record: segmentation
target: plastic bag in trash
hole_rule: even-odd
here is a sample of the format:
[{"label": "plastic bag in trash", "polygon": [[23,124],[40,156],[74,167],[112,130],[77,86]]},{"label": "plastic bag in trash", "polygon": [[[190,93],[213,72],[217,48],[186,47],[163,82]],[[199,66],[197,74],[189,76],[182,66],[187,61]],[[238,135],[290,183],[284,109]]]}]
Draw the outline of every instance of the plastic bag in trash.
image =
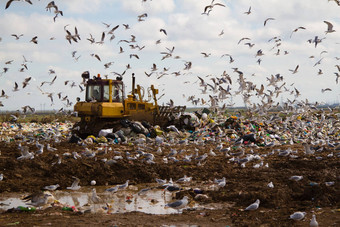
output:
[{"label": "plastic bag in trash", "polygon": [[131,128],[135,133],[140,134],[140,133],[145,134],[145,135],[149,133],[149,130],[144,127],[141,123],[136,121],[137,122],[133,122],[130,127],[131,127]]},{"label": "plastic bag in trash", "polygon": [[256,142],[256,138],[255,134],[247,134],[242,137],[243,141],[248,141],[256,143],[254,142]]},{"label": "plastic bag in trash", "polygon": [[102,136],[106,137],[108,134],[113,132],[113,129],[103,129],[99,131],[98,136],[98,137],[102,137]]},{"label": "plastic bag in trash", "polygon": [[72,135],[69,140],[70,143],[77,143],[81,141],[82,139],[78,136],[76,134],[72,134]]}]

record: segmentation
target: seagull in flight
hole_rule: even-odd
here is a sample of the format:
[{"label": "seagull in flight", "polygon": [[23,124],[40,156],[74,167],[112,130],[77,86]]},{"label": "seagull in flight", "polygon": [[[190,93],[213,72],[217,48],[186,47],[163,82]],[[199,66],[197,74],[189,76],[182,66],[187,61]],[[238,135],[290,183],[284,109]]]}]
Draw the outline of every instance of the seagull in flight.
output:
[{"label": "seagull in flight", "polygon": [[163,32],[166,36],[167,34],[167,33],[165,29],[160,29],[160,32]]},{"label": "seagull in flight", "polygon": [[[10,6],[12,2],[17,1],[21,1],[19,0],[9,0],[6,4],[5,9],[6,9]],[[24,1],[32,5],[32,2],[30,0],[26,0]]]},{"label": "seagull in flight", "polygon": [[93,57],[95,57],[98,61],[102,61],[101,60],[98,54],[89,54]]},{"label": "seagull in flight", "polygon": [[298,72],[299,65],[298,64],[294,70],[290,69],[288,70],[292,72],[292,74],[294,74]]},{"label": "seagull in flight", "polygon": [[13,91],[19,91],[17,82],[16,81],[13,89]]},{"label": "seagull in flight", "polygon": [[338,84],[340,76],[340,74],[336,72],[334,73],[336,76],[336,84]]},{"label": "seagull in flight", "polygon": [[102,32],[101,41],[95,43],[100,44],[102,45],[104,42],[105,36],[105,32]]},{"label": "seagull in flight", "polygon": [[33,42],[34,44],[38,44],[38,40],[36,39],[39,37],[36,36],[32,38],[30,42]]},{"label": "seagull in flight", "polygon": [[18,35],[16,34],[12,34],[10,35],[16,38],[16,40],[19,40],[20,38],[21,36],[22,38],[23,34]]},{"label": "seagull in flight", "polygon": [[212,54],[210,53],[201,52],[202,56],[203,54],[205,58],[210,56]]},{"label": "seagull in flight", "polygon": [[327,31],[325,31],[326,35],[328,33],[336,32],[335,31],[333,28],[333,24],[327,21],[325,21],[323,22],[327,24]]},{"label": "seagull in flight", "polygon": [[276,20],[273,18],[267,18],[264,22],[264,27],[266,25],[269,20]]},{"label": "seagull in flight", "polygon": [[209,14],[212,10],[214,6],[220,6],[225,7],[225,5],[220,3],[214,3],[215,0],[212,0],[211,4],[206,6],[205,5],[204,12],[201,14],[204,14],[209,15]]},{"label": "seagull in flight", "polygon": [[138,15],[138,20],[139,22],[144,21],[146,20],[144,19],[148,16],[147,13],[143,13],[145,14]]},{"label": "seagull in flight", "polygon": [[81,186],[79,186],[80,179],[76,177],[72,177],[75,179],[71,186],[66,188],[72,190],[76,190],[80,189]]},{"label": "seagull in flight", "polygon": [[246,37],[241,38],[238,42],[239,45],[241,41],[246,40],[250,40],[250,38]]},{"label": "seagull in flight", "polygon": [[303,29],[304,31],[306,28],[301,26],[293,30],[290,36],[290,39],[292,37],[293,33],[298,31],[299,30]]},{"label": "seagull in flight", "polygon": [[322,94],[323,93],[327,91],[332,91],[332,89],[330,88],[324,88],[326,89],[321,89]]},{"label": "seagull in flight", "polygon": [[251,14],[251,5],[248,10],[249,11],[247,11],[243,13],[248,15]]},{"label": "seagull in flight", "polygon": [[129,29],[130,29],[130,28],[129,24],[123,24],[123,25],[126,30]]}]

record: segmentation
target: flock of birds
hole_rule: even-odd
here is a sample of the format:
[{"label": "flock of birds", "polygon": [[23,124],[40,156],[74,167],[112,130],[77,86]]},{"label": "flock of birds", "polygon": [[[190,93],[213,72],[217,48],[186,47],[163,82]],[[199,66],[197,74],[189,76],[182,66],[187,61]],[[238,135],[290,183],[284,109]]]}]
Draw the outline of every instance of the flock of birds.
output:
[{"label": "flock of birds", "polygon": [[[294,97],[292,101],[288,99],[282,105],[290,108],[297,105],[299,101],[300,91],[295,87],[293,83],[288,84],[280,73],[267,78],[268,84],[257,85],[252,79],[257,77],[253,73],[249,79],[247,79],[241,68],[234,67],[232,73],[237,75],[238,79],[235,80],[234,76],[226,70],[219,76],[209,75],[204,78],[201,76],[196,76],[199,83],[200,94],[192,94],[194,95],[182,94],[187,102],[197,106],[209,106],[212,108],[216,108],[220,106],[224,109],[236,105],[233,101],[235,96],[241,96],[245,105],[247,106],[264,109],[276,108],[281,104],[275,100],[281,95],[285,94],[290,97]],[[107,44],[108,38],[110,42],[116,38],[116,33],[121,26],[102,22],[105,29],[100,35],[100,40],[95,39],[96,35],[88,34],[91,36],[83,39],[76,26],[72,26],[68,24],[64,26],[65,38],[70,45],[80,42],[88,42],[92,45],[100,45]],[[192,74],[191,70],[194,62],[191,60],[182,60],[184,63],[183,69],[171,72],[169,67],[160,68],[157,63],[153,63],[149,71],[145,71],[145,75],[148,77],[155,76],[158,80],[167,75],[172,75],[176,77]],[[145,50],[145,45],[140,45],[136,36],[131,34],[129,39],[120,39],[117,44],[119,45],[119,55],[128,52],[130,59],[141,59],[139,52]],[[55,76],[51,81],[42,81],[38,89],[42,95],[46,95],[51,100],[51,106],[54,105],[56,92],[51,91],[57,78],[56,71],[51,68],[47,74]],[[281,48],[285,38],[277,37],[272,37],[267,41],[274,44],[270,51],[274,51],[277,56],[281,54]],[[161,61],[168,59],[181,59],[181,56],[175,54],[175,45],[160,52],[161,57]],[[225,4],[212,0],[210,4],[205,6],[201,15],[209,16],[216,7],[222,8],[227,6]],[[46,11],[54,12],[54,23],[58,16],[63,16],[63,12],[53,0],[45,6]],[[59,100],[65,105],[57,112],[64,112],[64,108],[71,108],[74,102],[67,94],[57,93]],[[16,92],[27,87],[30,83],[32,78],[30,75],[22,81],[22,89],[19,82],[15,82],[12,91]],[[77,83],[76,81],[68,80],[63,82],[72,88],[79,88],[83,93],[85,83]],[[243,44],[248,46],[251,50],[256,44],[251,42],[251,38],[247,37],[243,37],[239,40],[238,45]],[[122,72],[111,72],[103,76],[107,77],[111,74],[120,76],[124,76],[128,70],[133,69],[130,62]],[[324,41],[326,37],[321,38],[317,35],[307,41],[312,44],[317,48],[318,44]],[[334,33],[335,31],[333,24],[328,21],[323,21],[326,25],[325,34]],[[28,71],[29,64],[33,62],[24,58],[19,71],[24,72]],[[260,65],[264,54],[264,50],[260,49],[255,52],[256,62]],[[6,61],[0,76],[5,76],[14,60]],[[137,16],[137,23],[141,23],[148,19],[148,13],[144,13]],[[340,75],[340,65],[335,65],[337,69],[335,73],[335,83],[338,84]],[[81,56],[77,50],[73,50],[72,55],[73,61],[78,61]],[[97,61],[102,62],[103,60],[99,53],[92,53],[89,55]],[[236,60],[230,53],[221,55],[221,59],[228,56],[230,65]],[[323,59],[322,55],[327,54],[327,51],[322,51],[319,58],[313,67],[320,65]],[[300,26],[292,30],[290,37],[299,31],[306,30],[306,27]],[[299,73],[300,66],[298,63],[294,68],[287,70],[294,74]],[[114,64],[114,60],[102,64],[107,71]],[[22,107],[21,111],[25,113],[29,110],[33,113],[37,107]],[[8,92],[2,89],[0,98],[9,99]],[[270,17],[264,20],[263,26],[266,26],[276,18]],[[23,39],[24,34],[10,34],[17,40]],[[159,28],[159,32],[166,36],[172,36],[163,28]],[[5,9],[9,9],[11,5],[18,0],[11,0],[7,2]],[[205,52],[200,52],[205,59],[211,57],[211,53]],[[38,36],[34,36],[30,41],[34,44],[38,44]],[[329,87],[320,89],[322,93],[333,91]],[[248,16],[253,12],[250,6],[248,10],[243,13]],[[131,30],[130,24],[123,24],[124,30]],[[321,68],[318,71],[318,75],[324,74]],[[162,40],[155,40],[156,45],[160,44]],[[124,45],[128,45],[131,51],[127,51]],[[199,95],[209,96],[208,98],[196,97]],[[218,36],[224,36],[223,29]],[[235,84],[239,84],[239,88],[235,89]],[[283,54],[285,55],[290,54],[285,50]],[[32,5],[32,1],[28,0],[26,2]],[[318,56],[310,56],[311,60]],[[46,84],[50,86],[44,91]],[[55,37],[51,37],[50,40],[55,40]],[[165,95],[161,94],[159,100]],[[184,81],[184,83],[190,83],[190,81]],[[256,103],[254,99],[261,101]],[[0,106],[4,106],[1,100]],[[337,0],[333,2],[339,4]],[[148,2],[143,0],[142,3]],[[337,60],[340,58],[335,56]]]},{"label": "flock of birds", "polygon": [[[92,147],[90,138],[78,141],[82,151],[65,152],[57,155],[55,146],[63,140],[62,135],[58,128],[47,130],[44,136],[39,139],[29,135],[17,134],[16,138],[21,140],[17,148],[22,155],[16,158],[20,161],[31,160],[37,156],[46,155],[54,156],[51,165],[59,165],[66,162],[70,159],[80,160],[89,159],[104,163],[109,167],[125,160],[129,162],[141,162],[147,165],[152,165],[158,162],[192,164],[203,167],[210,159],[223,158],[237,167],[258,169],[269,168],[269,164],[266,159],[272,157],[277,157],[283,160],[289,159],[310,158],[320,161],[326,159],[340,158],[340,143],[336,136],[339,132],[339,123],[334,112],[324,111],[317,115],[312,111],[316,108],[312,106],[305,106],[303,111],[284,117],[274,113],[265,118],[257,116],[238,116],[241,121],[257,122],[264,121],[264,125],[271,125],[271,136],[265,137],[265,130],[257,132],[252,127],[248,129],[258,137],[264,136],[263,145],[269,149],[265,152],[254,143],[247,143],[244,137],[231,141],[229,135],[217,124],[225,118],[215,117],[213,123],[203,116],[204,123],[198,121],[198,135],[193,141],[189,138],[184,139],[180,137],[181,131],[172,125],[168,127],[169,132],[154,139],[142,137],[138,138],[130,137],[127,129],[122,130],[126,133],[120,136],[125,139],[117,140],[123,144],[132,143],[136,146],[131,150],[117,150],[114,146],[116,142],[110,141],[101,146]],[[155,179],[158,185],[163,187],[165,191],[174,192],[183,190],[181,184],[190,184],[196,176],[185,176],[177,180]],[[31,199],[29,205],[38,206],[44,206],[51,197],[41,191],[38,197],[35,193],[26,199]],[[229,179],[225,176],[220,179],[211,179],[207,185],[201,185],[201,187],[212,187],[222,191]],[[188,206],[189,198],[185,196],[180,200],[166,204],[166,206],[180,211]],[[113,193],[129,188],[129,179],[123,184],[107,188],[104,192]],[[79,177],[74,177],[74,181],[71,186],[64,188],[68,190],[77,190],[81,189]],[[244,211],[254,211],[260,207],[260,198],[245,208]],[[295,220],[303,220],[307,213],[299,211],[292,214],[289,218]],[[295,144],[301,142],[303,150],[289,148],[275,147],[284,144]],[[92,203],[98,203],[103,201],[94,188],[91,198]],[[296,174],[289,177],[286,181],[301,181],[305,179],[303,175]],[[45,186],[44,190],[53,191],[60,188],[59,184]],[[324,184],[328,187],[332,187],[337,182],[333,181],[318,182],[318,184]],[[155,187],[142,189],[136,194],[141,195],[146,193]],[[275,188],[274,182],[267,183],[267,188]],[[311,222],[317,223],[314,215]],[[303,116],[303,120],[297,120],[299,116]],[[206,144],[212,144],[208,150]],[[284,140],[276,139],[286,136]],[[2,178],[6,177],[6,173],[2,174]],[[96,185],[95,180],[90,185]],[[204,196],[198,193],[197,197]],[[35,147],[34,151],[28,151]],[[106,157],[109,153],[111,158]],[[213,131],[218,133],[212,135]],[[197,188],[193,190],[202,191]]]}]

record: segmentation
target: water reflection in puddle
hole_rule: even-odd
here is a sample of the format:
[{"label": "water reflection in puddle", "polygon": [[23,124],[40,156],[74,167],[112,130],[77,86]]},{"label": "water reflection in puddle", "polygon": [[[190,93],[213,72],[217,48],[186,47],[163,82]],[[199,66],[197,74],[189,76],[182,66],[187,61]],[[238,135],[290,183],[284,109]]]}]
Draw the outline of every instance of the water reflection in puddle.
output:
[{"label": "water reflection in puddle", "polygon": [[[124,190],[113,193],[105,191],[106,187],[83,187],[78,191],[56,191],[52,192],[54,198],[62,204],[69,206],[74,206],[77,208],[84,210],[91,210],[91,212],[98,212],[103,210],[103,207],[110,208],[104,212],[115,213],[123,213],[135,211],[151,214],[169,214],[178,213],[177,210],[170,208],[165,208],[165,204],[171,202],[172,194],[161,189],[152,189],[139,195],[138,192],[137,187],[131,187],[127,190]],[[0,210],[6,210],[20,206],[27,206],[24,201],[21,200],[22,194],[4,194],[0,197]],[[92,193],[92,188],[96,188],[97,194],[101,200],[99,203],[94,204],[91,199]],[[199,206],[193,206],[197,208]]]}]

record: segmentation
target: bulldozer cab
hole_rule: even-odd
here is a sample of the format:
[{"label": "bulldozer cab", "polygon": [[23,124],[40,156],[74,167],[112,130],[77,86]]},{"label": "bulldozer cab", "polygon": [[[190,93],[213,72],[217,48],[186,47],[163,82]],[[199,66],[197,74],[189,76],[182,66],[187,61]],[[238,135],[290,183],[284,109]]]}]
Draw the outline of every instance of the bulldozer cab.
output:
[{"label": "bulldozer cab", "polygon": [[93,79],[89,79],[87,82],[86,91],[86,95],[85,100],[88,102],[123,102],[124,98],[124,86],[122,81],[120,80],[106,80],[108,79],[103,80],[99,77],[97,77]]}]

